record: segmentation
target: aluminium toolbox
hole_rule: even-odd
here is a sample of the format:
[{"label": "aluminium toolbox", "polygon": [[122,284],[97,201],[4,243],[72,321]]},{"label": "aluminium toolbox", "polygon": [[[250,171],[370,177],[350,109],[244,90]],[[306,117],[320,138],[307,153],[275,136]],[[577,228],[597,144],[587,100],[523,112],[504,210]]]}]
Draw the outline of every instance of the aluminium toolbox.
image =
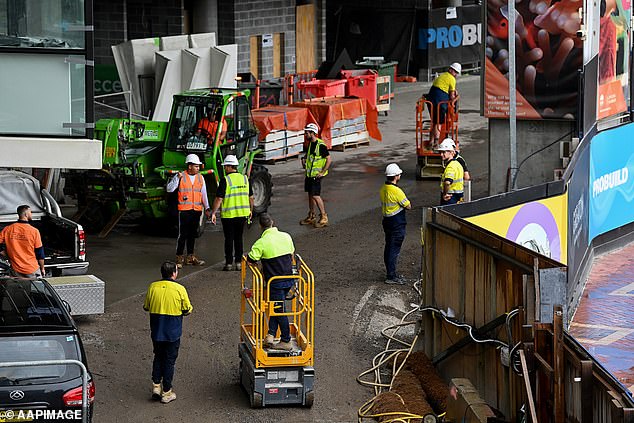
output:
[{"label": "aluminium toolbox", "polygon": [[63,300],[65,300],[71,307],[71,316],[97,314],[101,314],[104,312],[105,296],[105,282],[93,275],[81,275],[77,276],[49,277],[45,278]]}]

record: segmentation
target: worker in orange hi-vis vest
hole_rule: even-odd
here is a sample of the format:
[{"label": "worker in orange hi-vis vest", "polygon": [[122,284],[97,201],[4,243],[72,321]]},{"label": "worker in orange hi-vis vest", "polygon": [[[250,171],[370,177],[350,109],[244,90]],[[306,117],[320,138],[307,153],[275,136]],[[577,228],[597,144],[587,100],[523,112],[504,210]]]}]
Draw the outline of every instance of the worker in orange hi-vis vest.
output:
[{"label": "worker in orange hi-vis vest", "polygon": [[[211,211],[207,195],[206,185],[203,177],[199,172],[202,164],[199,158],[196,154],[189,154],[186,158],[187,171],[180,172],[171,179],[167,186],[167,192],[175,192],[178,188],[178,199],[179,233],[177,241],[176,264],[180,268],[185,264],[189,265],[202,266],[206,262],[197,258],[194,254],[194,247],[202,214],[204,209],[207,218],[211,217]],[[187,257],[184,256],[185,245],[187,248]]]}]

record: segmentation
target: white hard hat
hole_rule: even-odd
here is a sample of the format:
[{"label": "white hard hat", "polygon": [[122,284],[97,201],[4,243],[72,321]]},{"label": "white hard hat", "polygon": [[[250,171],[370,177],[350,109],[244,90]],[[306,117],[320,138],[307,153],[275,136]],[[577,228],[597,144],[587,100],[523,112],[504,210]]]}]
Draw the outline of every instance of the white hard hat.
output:
[{"label": "white hard hat", "polygon": [[442,141],[437,150],[440,151],[454,151],[455,147],[455,144],[453,140],[449,138],[446,138],[446,139]]},{"label": "white hard hat", "polygon": [[305,132],[309,131],[315,133],[313,134],[318,134],[319,130],[319,128],[317,124],[313,123],[308,123],[304,129]]},{"label": "white hard hat", "polygon": [[457,62],[453,62],[449,67],[454,70],[459,74],[461,74],[461,64]]},{"label": "white hard hat", "polygon": [[224,160],[221,165],[224,166],[228,165],[231,166],[238,166],[239,164],[237,157],[234,155],[228,155]]},{"label": "white hard hat", "polygon": [[185,163],[188,164],[192,164],[201,165],[202,163],[199,158],[196,154],[189,154],[186,156]]},{"label": "white hard hat", "polygon": [[391,163],[386,166],[386,168],[385,173],[387,177],[390,177],[399,175],[403,173],[402,169],[395,163]]},{"label": "white hard hat", "polygon": [[[449,137],[448,137],[443,140],[443,143],[446,142],[450,144],[455,150],[456,146],[456,145],[453,139]],[[442,146],[442,143],[441,144]]]}]

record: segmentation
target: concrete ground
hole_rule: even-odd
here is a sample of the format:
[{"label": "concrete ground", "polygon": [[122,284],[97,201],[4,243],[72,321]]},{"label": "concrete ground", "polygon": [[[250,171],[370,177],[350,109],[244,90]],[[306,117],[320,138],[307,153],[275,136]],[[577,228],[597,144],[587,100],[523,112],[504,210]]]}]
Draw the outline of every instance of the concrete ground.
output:
[{"label": "concrete ground", "polygon": [[[156,422],[265,422],[354,422],[361,405],[373,396],[373,391],[357,383],[355,377],[371,365],[371,359],[386,345],[379,330],[398,321],[417,299],[412,287],[420,272],[421,249],[419,226],[423,207],[438,204],[439,181],[415,181],[415,102],[428,88],[428,84],[399,85],[389,116],[379,117],[383,142],[334,154],[332,171],[324,183],[323,195],[331,222],[329,227],[320,230],[300,227],[297,223],[307,212],[301,167],[297,159],[269,166],[274,182],[274,196],[270,211],[280,229],[292,233],[298,251],[314,271],[316,280],[315,403],[311,409],[281,407],[252,410],[237,382],[238,361],[240,277],[238,272],[222,272],[222,233],[219,227],[209,227],[197,245],[197,254],[207,260],[209,267],[185,268],[180,280],[187,288],[195,310],[186,318],[174,385],[178,400],[166,406],[150,400],[150,377],[152,354],[148,318],[141,308],[148,282],[158,279],[160,262],[174,257],[175,239],[144,236],[133,226],[120,225],[104,240],[90,237],[88,246],[92,272],[107,282],[107,310],[103,316],[79,319],[80,328],[96,383],[97,391],[94,421]],[[383,241],[378,195],[385,165],[394,160],[406,171],[400,184],[413,203],[399,269],[409,280],[408,285],[395,287],[383,284],[385,273],[382,259]],[[471,171],[475,198],[486,195],[488,166],[486,120],[479,115],[479,77],[461,77],[458,84],[462,102],[460,142]],[[260,235],[255,224],[246,235],[246,247]]]}]

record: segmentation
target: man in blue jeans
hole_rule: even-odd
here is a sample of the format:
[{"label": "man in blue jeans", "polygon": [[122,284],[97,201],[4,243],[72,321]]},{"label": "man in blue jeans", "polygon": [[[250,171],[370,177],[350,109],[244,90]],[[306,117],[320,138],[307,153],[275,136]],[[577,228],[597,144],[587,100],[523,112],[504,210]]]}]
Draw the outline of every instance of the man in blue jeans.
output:
[{"label": "man in blue jeans", "polygon": [[150,324],[154,355],[152,375],[153,386],[151,395],[155,399],[160,399],[162,403],[169,403],[177,398],[172,388],[175,364],[178,354],[182,332],[182,316],[190,314],[193,309],[185,287],[175,281],[179,271],[175,262],[165,261],[160,268],[163,279],[152,283],[148,289],[143,308],[150,313]]},{"label": "man in blue jeans", "polygon": [[411,209],[411,203],[401,189],[397,185],[402,173],[402,171],[396,163],[391,163],[386,168],[386,181],[380,191],[383,218],[382,223],[385,234],[384,260],[387,274],[385,284],[404,284],[405,280],[396,270],[398,258],[406,232],[406,220],[405,209]]},{"label": "man in blue jeans", "polygon": [[[253,245],[246,259],[251,263],[261,261],[265,281],[269,286],[269,300],[275,301],[274,308],[275,312],[280,313],[285,312],[284,301],[291,288],[296,280],[289,278],[281,279],[270,282],[270,279],[276,276],[293,276],[293,267],[294,246],[291,236],[287,233],[279,231],[274,225],[273,219],[268,214],[264,213],[259,216],[259,223],[263,234]],[[264,348],[274,348],[289,351],[293,349],[288,318],[287,316],[270,316],[268,332],[263,342]],[[278,326],[280,331],[280,342],[275,343]]]}]

